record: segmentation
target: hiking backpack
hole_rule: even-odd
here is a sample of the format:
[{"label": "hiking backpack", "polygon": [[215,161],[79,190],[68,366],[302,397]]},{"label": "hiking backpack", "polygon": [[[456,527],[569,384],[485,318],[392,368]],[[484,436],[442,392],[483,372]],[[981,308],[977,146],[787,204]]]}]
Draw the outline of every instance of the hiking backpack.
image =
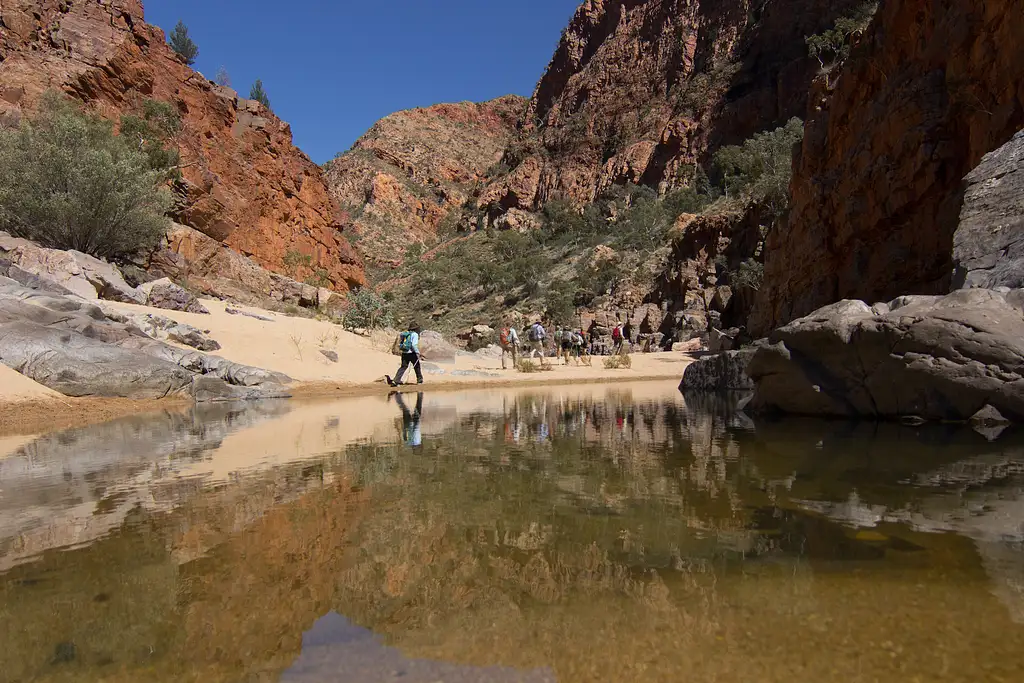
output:
[{"label": "hiking backpack", "polygon": [[612,335],[613,341],[617,342],[622,340],[622,333],[620,327],[616,326],[613,330]]},{"label": "hiking backpack", "polygon": [[506,347],[510,345],[511,333],[509,328],[506,327],[501,329],[499,336],[500,345]]},{"label": "hiking backpack", "polygon": [[413,352],[412,339],[412,333],[407,331],[401,333],[399,336],[399,349],[404,353]]},{"label": "hiking backpack", "polygon": [[544,336],[541,331],[541,328],[537,325],[532,325],[529,330],[529,340],[533,342],[538,342],[543,340]]}]

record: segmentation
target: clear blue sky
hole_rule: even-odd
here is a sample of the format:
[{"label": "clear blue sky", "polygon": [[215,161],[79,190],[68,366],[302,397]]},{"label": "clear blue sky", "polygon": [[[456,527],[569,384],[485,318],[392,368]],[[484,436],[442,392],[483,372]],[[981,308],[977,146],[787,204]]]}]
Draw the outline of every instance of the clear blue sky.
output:
[{"label": "clear blue sky", "polygon": [[233,87],[246,97],[254,79],[261,78],[276,113],[291,124],[295,143],[319,164],[347,148],[378,119],[397,110],[443,102],[481,101],[511,93],[529,96],[553,53],[561,33],[580,0],[346,0],[145,0],[146,20],[169,32],[180,18],[201,50],[194,67],[212,80],[222,64],[229,72]]}]

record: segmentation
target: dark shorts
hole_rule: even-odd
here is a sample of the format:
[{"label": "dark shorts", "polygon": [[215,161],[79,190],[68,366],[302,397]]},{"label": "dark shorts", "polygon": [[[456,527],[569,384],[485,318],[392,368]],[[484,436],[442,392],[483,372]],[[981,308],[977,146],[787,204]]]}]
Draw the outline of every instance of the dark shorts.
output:
[{"label": "dark shorts", "polygon": [[570,351],[572,348],[572,343],[567,341],[563,341],[562,343],[561,341],[561,346],[562,350],[566,351]]}]

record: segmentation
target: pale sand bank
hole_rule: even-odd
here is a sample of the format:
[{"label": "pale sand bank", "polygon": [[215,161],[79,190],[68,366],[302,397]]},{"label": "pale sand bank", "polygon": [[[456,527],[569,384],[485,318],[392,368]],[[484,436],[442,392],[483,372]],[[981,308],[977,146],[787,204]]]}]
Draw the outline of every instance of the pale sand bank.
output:
[{"label": "pale sand bank", "polygon": [[[129,304],[104,304],[123,311],[156,313],[204,330],[223,347],[214,354],[236,362],[285,373],[301,384],[334,385],[339,389],[371,384],[396,371],[400,360],[389,352],[391,338],[381,337],[375,341],[344,331],[340,326],[324,321],[294,317],[214,300],[202,300],[211,313],[207,315],[158,310]],[[681,379],[683,369],[693,360],[689,355],[681,353],[633,354],[633,368],[626,370],[606,370],[600,357],[594,358],[592,367],[564,366],[554,361],[554,371],[525,374],[510,370],[502,371],[500,360],[462,353],[454,362],[434,361],[427,357],[422,360],[443,370],[443,374],[426,373],[427,383],[454,386],[474,386],[488,382],[560,382],[669,378]],[[225,313],[226,306],[271,318],[272,322]],[[321,348],[336,352],[339,358],[337,363],[330,362],[321,352]]]},{"label": "pale sand bank", "polygon": [[13,403],[53,398],[60,398],[61,394],[41,385],[12,369],[0,363],[0,403]]},{"label": "pale sand bank", "polygon": [[[104,305],[127,312],[159,314],[204,330],[223,347],[214,354],[236,362],[285,373],[296,381],[295,395],[299,397],[357,395],[384,391],[383,375],[395,373],[400,361],[389,352],[390,338],[379,335],[375,340],[358,336],[326,321],[294,317],[214,300],[203,300],[210,315],[193,314],[104,301]],[[633,354],[631,369],[605,370],[602,357],[595,357],[591,366],[562,365],[560,361],[547,359],[552,371],[529,373],[501,369],[500,360],[462,353],[453,361],[433,361],[427,356],[426,391],[492,386],[548,385],[664,379],[679,380],[692,358],[684,353]],[[34,433],[104,421],[122,415],[180,406],[184,399],[168,401],[130,401],[123,399],[73,399],[64,397],[0,364],[0,435]],[[270,322],[225,312],[228,306],[269,318]],[[321,348],[337,353],[339,362],[330,362],[321,352]]]}]

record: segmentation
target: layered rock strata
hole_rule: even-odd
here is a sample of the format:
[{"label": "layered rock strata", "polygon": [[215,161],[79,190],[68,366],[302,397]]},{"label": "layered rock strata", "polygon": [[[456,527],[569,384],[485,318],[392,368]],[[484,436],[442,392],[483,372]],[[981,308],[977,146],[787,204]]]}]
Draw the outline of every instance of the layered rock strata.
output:
[{"label": "layered rock strata", "polygon": [[953,252],[955,267],[953,286],[957,288],[968,287],[1024,287],[1024,130],[999,149],[985,156],[980,164],[965,179],[966,187],[959,225],[954,235]]},{"label": "layered rock strata", "polygon": [[516,96],[509,96],[483,103],[444,104],[398,112],[381,119],[346,152],[325,165],[325,174],[332,195],[346,211],[361,252],[372,264],[394,266],[401,263],[409,246],[416,243],[432,242],[445,225],[461,218],[461,210],[489,179],[503,172],[499,164],[507,145],[516,133],[526,109],[527,99]]},{"label": "layered rock strata", "polygon": [[821,77],[809,105],[804,141],[794,166],[791,214],[767,239],[765,280],[751,324],[756,334],[764,334],[778,326],[840,299],[888,300],[903,294],[936,294],[949,291],[953,269],[953,237],[959,221],[963,195],[962,179],[991,151],[1001,146],[1024,125],[1024,41],[1024,0],[911,0],[883,3],[840,73]]},{"label": "layered rock strata", "polygon": [[261,104],[242,98],[230,89],[217,86],[187,66],[167,45],[162,31],[144,23],[142,3],[137,0],[84,2],[1,0],[0,13],[0,118],[11,122],[30,110],[48,88],[73,96],[110,119],[139,111],[147,99],[171,103],[182,119],[181,131],[173,141],[181,153],[180,220],[270,269],[285,272],[285,255],[293,251],[310,258],[297,275],[298,280],[321,275],[339,292],[365,282],[360,260],[341,231],[340,213],[329,194],[320,169],[293,145],[290,127]]},{"label": "layered rock strata", "polygon": [[794,116],[804,117],[810,85],[820,66],[808,53],[804,38],[830,28],[836,19],[862,4],[864,0],[790,0],[786,2],[681,0],[586,0],[574,15],[533,95],[522,136],[511,145],[505,159],[512,169],[509,175],[491,184],[479,200],[494,214],[514,210],[533,210],[554,199],[566,199],[578,204],[589,203],[607,186],[632,182],[660,189],[689,183],[697,163],[706,161],[707,153],[723,145],[736,144],[763,130],[776,128]]}]

